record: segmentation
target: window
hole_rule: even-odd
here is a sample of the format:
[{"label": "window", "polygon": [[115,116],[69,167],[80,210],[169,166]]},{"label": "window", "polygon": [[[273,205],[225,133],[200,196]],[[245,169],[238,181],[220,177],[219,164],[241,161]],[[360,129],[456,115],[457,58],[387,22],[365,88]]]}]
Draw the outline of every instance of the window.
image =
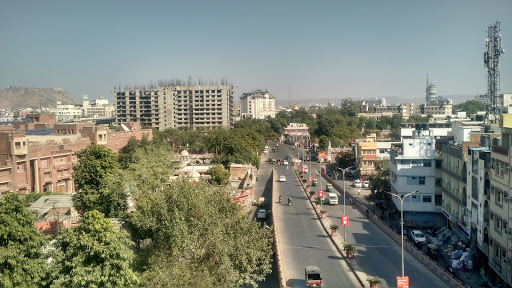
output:
[{"label": "window", "polygon": [[432,196],[423,196],[423,202],[427,203],[431,203],[432,201]]},{"label": "window", "polygon": [[425,177],[424,176],[420,176],[419,179],[419,185],[425,185]]},{"label": "window", "polygon": [[423,165],[423,167],[431,167],[431,163],[432,164],[430,160],[424,160]]},{"label": "window", "polygon": [[421,196],[416,195],[412,195],[411,198],[411,202],[421,202]]},{"label": "window", "polygon": [[442,195],[435,195],[435,205],[442,205]]}]

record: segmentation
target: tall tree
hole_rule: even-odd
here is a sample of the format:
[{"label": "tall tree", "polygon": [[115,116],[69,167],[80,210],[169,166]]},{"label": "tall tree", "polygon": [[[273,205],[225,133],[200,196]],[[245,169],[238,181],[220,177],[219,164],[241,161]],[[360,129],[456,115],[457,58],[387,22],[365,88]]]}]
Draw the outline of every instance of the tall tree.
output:
[{"label": "tall tree", "polygon": [[225,170],[221,165],[216,165],[207,170],[207,172],[211,177],[212,184],[217,185],[222,185],[226,184],[229,179],[230,175],[229,171]]},{"label": "tall tree", "polygon": [[46,264],[43,258],[43,248],[48,242],[41,232],[35,229],[33,222],[34,218],[34,214],[26,210],[24,201],[20,199],[18,195],[14,194],[9,194],[0,200],[0,287],[39,287],[45,285],[45,270]]},{"label": "tall tree", "polygon": [[470,100],[465,102],[455,105],[454,104],[453,111],[465,111],[469,117],[470,114],[475,114],[480,111],[485,111],[485,105],[481,102],[477,100]]},{"label": "tall tree", "polygon": [[74,204],[77,210],[84,212],[93,210],[97,210],[109,216],[117,216],[120,211],[126,210],[126,201],[127,197],[125,193],[116,193],[108,189],[108,184],[111,180],[113,176],[117,175],[119,169],[119,165],[116,154],[104,146],[93,143],[85,149],[77,153],[79,163],[73,167],[74,171],[73,175],[75,182],[77,192],[73,197]]},{"label": "tall tree", "polygon": [[102,213],[95,210],[84,213],[83,218],[76,227],[67,228],[57,237],[54,245],[56,249],[52,252],[53,260],[48,268],[52,271],[50,287],[135,287],[138,283],[138,279],[130,267],[134,256],[132,250],[128,247],[132,244],[128,239],[127,233],[114,227],[110,219],[105,219]]},{"label": "tall tree", "polygon": [[136,236],[151,239],[152,247],[148,263],[142,272],[141,281],[143,287],[239,287],[245,284],[256,286],[256,281],[262,280],[271,271],[272,241],[271,229],[259,227],[258,223],[243,214],[238,204],[230,202],[224,189],[213,187],[205,183],[198,183],[192,186],[186,179],[180,179],[166,186],[161,190],[146,193],[138,199],[136,211],[130,215],[131,230],[136,232]]}]

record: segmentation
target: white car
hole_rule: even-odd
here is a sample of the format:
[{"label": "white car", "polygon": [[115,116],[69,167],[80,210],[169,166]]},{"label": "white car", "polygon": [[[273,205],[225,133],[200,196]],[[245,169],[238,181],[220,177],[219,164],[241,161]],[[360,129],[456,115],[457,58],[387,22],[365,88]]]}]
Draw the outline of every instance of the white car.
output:
[{"label": "white car", "polygon": [[367,180],[366,179],[363,183],[363,188],[369,188],[369,181]]},{"label": "white car", "polygon": [[264,208],[260,209],[259,209],[257,214],[257,218],[260,219],[265,219],[267,217],[267,213],[266,209],[262,209]]},{"label": "white car", "polygon": [[282,176],[279,177],[279,182],[286,182],[286,177],[284,175]]},{"label": "white car", "polygon": [[288,160],[284,160],[283,163],[283,165],[289,165],[289,164]]},{"label": "white car", "polygon": [[363,185],[361,180],[357,179],[353,181],[352,186],[356,188],[362,188],[362,184]]},{"label": "white car", "polygon": [[420,244],[424,244],[426,243],[426,239],[424,235],[423,235],[421,231],[417,230],[412,230],[410,233],[410,237],[415,244],[422,243]]},{"label": "white car", "polygon": [[304,170],[304,173],[308,173],[309,171],[308,170],[308,166],[306,165],[303,166]]}]

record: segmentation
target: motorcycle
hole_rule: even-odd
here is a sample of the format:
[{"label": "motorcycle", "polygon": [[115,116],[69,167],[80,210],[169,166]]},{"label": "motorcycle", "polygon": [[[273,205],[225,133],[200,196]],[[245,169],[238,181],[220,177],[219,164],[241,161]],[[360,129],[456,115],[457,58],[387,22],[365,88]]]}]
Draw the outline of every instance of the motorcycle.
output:
[{"label": "motorcycle", "polygon": [[282,201],[282,196],[279,196],[279,203],[283,202]]},{"label": "motorcycle", "polygon": [[288,206],[291,206],[291,198],[288,198]]}]

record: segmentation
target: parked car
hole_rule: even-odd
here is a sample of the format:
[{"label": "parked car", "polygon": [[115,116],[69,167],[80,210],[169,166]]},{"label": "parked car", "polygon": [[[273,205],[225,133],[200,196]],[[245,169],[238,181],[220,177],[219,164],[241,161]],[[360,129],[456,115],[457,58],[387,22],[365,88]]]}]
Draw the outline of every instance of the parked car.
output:
[{"label": "parked car", "polygon": [[353,181],[352,186],[356,188],[362,188],[362,184],[363,185],[361,180],[357,179]]},{"label": "parked car", "polygon": [[425,237],[420,230],[412,230],[410,233],[410,237],[414,244],[426,244],[426,239]]},{"label": "parked car", "polygon": [[363,183],[363,188],[369,188],[369,181],[368,180],[364,180]]},{"label": "parked car", "polygon": [[259,209],[257,214],[257,218],[260,219],[265,219],[267,217],[267,213],[266,209],[262,208],[263,209]]},{"label": "parked car", "polygon": [[279,182],[286,182],[286,177],[283,175],[279,177]]}]

